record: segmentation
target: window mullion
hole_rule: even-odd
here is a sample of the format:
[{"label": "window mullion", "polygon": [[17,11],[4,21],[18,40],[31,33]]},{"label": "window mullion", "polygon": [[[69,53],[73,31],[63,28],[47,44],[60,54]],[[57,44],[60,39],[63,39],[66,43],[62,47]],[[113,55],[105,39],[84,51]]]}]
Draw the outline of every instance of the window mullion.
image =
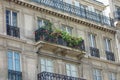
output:
[{"label": "window mullion", "polygon": [[106,43],[107,51],[109,51],[109,46],[108,39],[106,39]]},{"label": "window mullion", "polygon": [[93,36],[94,35],[90,34],[91,40],[91,46],[94,47],[93,42]]},{"label": "window mullion", "polygon": [[13,26],[13,15],[11,10],[10,13],[11,16],[10,25]]},{"label": "window mullion", "polygon": [[12,50],[13,56],[13,70],[15,70],[15,54]]}]

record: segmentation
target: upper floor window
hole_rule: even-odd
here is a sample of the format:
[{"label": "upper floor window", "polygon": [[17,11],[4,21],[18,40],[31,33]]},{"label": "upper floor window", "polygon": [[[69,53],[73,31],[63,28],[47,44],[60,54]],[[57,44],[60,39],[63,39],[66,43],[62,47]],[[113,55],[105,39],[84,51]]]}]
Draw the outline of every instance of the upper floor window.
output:
[{"label": "upper floor window", "polygon": [[109,72],[109,80],[118,80],[116,78],[116,74],[111,72],[110,74]]},{"label": "upper floor window", "polygon": [[110,39],[106,38],[104,39],[105,47],[106,52],[107,51],[111,51],[111,43]]},{"label": "upper floor window", "polygon": [[19,52],[14,51],[10,50],[9,50],[7,54],[8,56],[8,80],[22,80],[22,76],[21,67],[20,60],[20,56]]},{"label": "upper floor window", "polygon": [[68,76],[70,76],[77,77],[77,69],[75,65],[70,64],[66,64],[66,71]]},{"label": "upper floor window", "polygon": [[8,70],[21,71],[21,68],[20,65],[21,67],[20,62],[20,54],[18,52],[9,50],[8,53]]},{"label": "upper floor window", "polygon": [[53,61],[50,59],[45,58],[41,58],[40,60],[41,68],[41,72],[45,71],[48,72],[53,72]]},{"label": "upper floor window", "polygon": [[75,0],[74,3],[75,6],[79,7],[80,5],[80,3],[79,2]]},{"label": "upper floor window", "polygon": [[102,80],[101,70],[97,69],[94,69],[93,72],[93,80]]},{"label": "upper floor window", "polygon": [[68,26],[62,25],[62,31],[64,31],[71,35],[72,35],[72,28]]},{"label": "upper floor window", "polygon": [[93,34],[89,34],[90,47],[91,47],[95,48],[96,46],[96,42],[95,35]]},{"label": "upper floor window", "polygon": [[65,0],[66,3],[72,4],[72,0]]},{"label": "upper floor window", "polygon": [[17,12],[10,10],[6,10],[6,25],[10,25],[11,26],[17,27]]},{"label": "upper floor window", "polygon": [[38,27],[39,28],[40,28],[44,26],[45,26],[44,20],[40,18],[39,17],[37,21]]}]

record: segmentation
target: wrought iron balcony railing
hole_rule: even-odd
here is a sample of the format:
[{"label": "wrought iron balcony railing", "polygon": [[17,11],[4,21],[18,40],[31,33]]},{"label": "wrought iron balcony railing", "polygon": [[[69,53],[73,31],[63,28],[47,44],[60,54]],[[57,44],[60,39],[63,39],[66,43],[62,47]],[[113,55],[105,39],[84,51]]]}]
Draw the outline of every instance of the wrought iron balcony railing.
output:
[{"label": "wrought iron balcony railing", "polygon": [[35,31],[35,40],[36,42],[42,40],[40,41],[44,41],[57,44],[64,46],[70,47],[73,48],[80,50],[85,51],[84,40],[82,40],[77,44],[79,45],[69,45],[69,43],[65,41],[62,37],[55,36],[51,36],[52,32],[52,31],[42,28],[39,28],[39,29]]},{"label": "wrought iron balcony railing", "polygon": [[8,80],[22,80],[22,72],[18,71],[10,70],[8,70]]},{"label": "wrought iron balcony railing", "polygon": [[39,74],[38,75],[38,80],[87,80],[85,79],[80,78],[69,76],[64,75],[53,73],[47,72],[43,72]]},{"label": "wrought iron balcony railing", "polygon": [[91,56],[92,56],[100,58],[99,49],[91,47],[90,46],[90,50]]},{"label": "wrought iron balcony railing", "polygon": [[79,17],[87,19],[101,24],[103,25],[107,25],[113,27],[114,25],[114,20],[109,17],[99,14],[95,12],[90,11],[81,7],[78,7],[71,4],[69,4],[65,2],[58,0],[33,0],[31,1],[36,2],[42,5],[44,5],[55,9],[60,10],[64,12],[66,12],[70,14],[73,14]]},{"label": "wrought iron balcony railing", "polygon": [[114,53],[110,52],[111,51],[106,51],[106,56],[107,60],[115,61]]},{"label": "wrought iron balcony railing", "polygon": [[7,35],[10,35],[11,36],[20,38],[20,31],[18,27],[14,27],[14,26],[7,25]]}]

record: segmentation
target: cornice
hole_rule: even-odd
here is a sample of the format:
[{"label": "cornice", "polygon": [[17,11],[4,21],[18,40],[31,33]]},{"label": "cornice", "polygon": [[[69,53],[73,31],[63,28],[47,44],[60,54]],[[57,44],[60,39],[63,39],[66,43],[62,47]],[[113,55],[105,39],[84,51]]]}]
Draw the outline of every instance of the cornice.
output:
[{"label": "cornice", "polygon": [[109,26],[104,26],[103,24],[103,26],[94,22],[89,22],[86,20],[81,20],[72,16],[67,15],[63,13],[63,14],[60,13],[55,11],[44,8],[41,7],[35,4],[33,4],[30,2],[28,2],[20,0],[5,0],[7,1],[14,2],[16,4],[30,8],[44,13],[55,16],[65,19],[69,20],[70,21],[85,25],[89,27],[93,27],[93,28],[101,30],[107,32],[111,32],[109,33],[115,34],[116,33],[115,28],[111,28],[113,27],[110,28]]}]

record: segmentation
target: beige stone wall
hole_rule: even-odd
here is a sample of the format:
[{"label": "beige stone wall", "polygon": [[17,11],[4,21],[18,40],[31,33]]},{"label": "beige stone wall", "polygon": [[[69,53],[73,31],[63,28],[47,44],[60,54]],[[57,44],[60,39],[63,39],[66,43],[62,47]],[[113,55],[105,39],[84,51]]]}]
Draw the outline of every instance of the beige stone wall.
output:
[{"label": "beige stone wall", "polygon": [[[60,18],[44,13],[33,10],[29,8],[24,7],[10,2],[7,2],[3,1],[0,5],[1,6],[0,9],[0,15],[2,15],[4,16],[0,17],[0,26],[1,24],[0,31],[1,35],[0,36],[0,80],[7,80],[7,50],[12,50],[19,51],[21,54],[22,72],[23,76],[23,80],[37,80],[37,74],[41,72],[40,68],[39,59],[41,57],[46,57],[54,60],[54,71],[55,73],[66,74],[65,65],[67,63],[71,63],[76,65],[78,70],[78,77],[82,77],[88,80],[93,80],[93,76],[92,71],[94,68],[97,68],[102,70],[102,74],[103,80],[108,80],[108,75],[109,71],[113,71],[113,72],[117,73],[118,80],[120,80],[120,69],[118,65],[118,59],[116,47],[115,34],[114,34],[97,29],[87,26],[73,22],[69,21],[70,20]],[[64,60],[62,59],[57,57],[55,58],[51,56],[47,55],[48,56],[42,55],[44,54],[38,55],[36,53],[36,49],[34,39],[34,32],[37,28],[37,17],[43,18],[49,20],[53,23],[53,27],[61,29],[60,28],[62,24],[67,25],[71,27],[73,27],[73,33],[72,35],[76,37],[82,37],[85,41],[86,50],[86,54],[84,58],[81,60],[81,64],[75,61],[78,60],[74,57],[67,56],[71,59],[72,59],[76,60],[74,61]],[[6,35],[5,16],[5,14],[4,14],[6,9],[8,9],[18,11],[18,26],[20,29],[20,39],[11,37]],[[93,57],[90,56],[89,45],[90,47],[89,42],[88,35],[89,33],[93,33],[97,35],[96,36],[97,47],[100,51],[101,58],[100,59]],[[116,58],[116,62],[108,61],[106,59],[104,47],[103,38],[106,37],[107,37],[111,39],[112,45],[112,52],[114,52]],[[51,55],[55,55],[54,53]],[[105,27],[107,26],[102,26]],[[46,52],[48,51],[43,51]]]}]

